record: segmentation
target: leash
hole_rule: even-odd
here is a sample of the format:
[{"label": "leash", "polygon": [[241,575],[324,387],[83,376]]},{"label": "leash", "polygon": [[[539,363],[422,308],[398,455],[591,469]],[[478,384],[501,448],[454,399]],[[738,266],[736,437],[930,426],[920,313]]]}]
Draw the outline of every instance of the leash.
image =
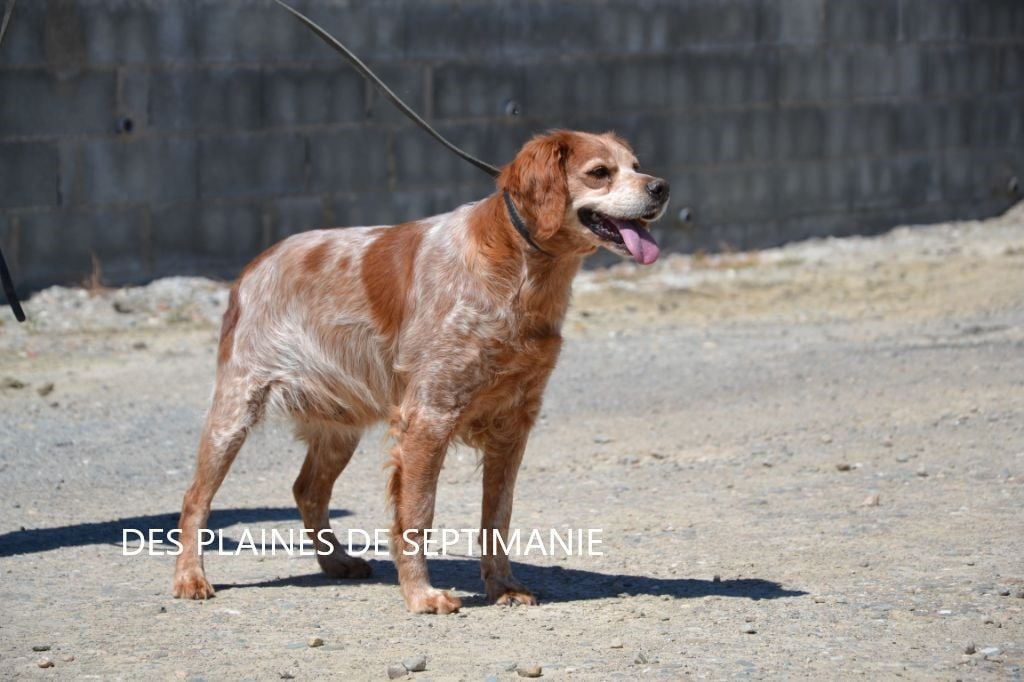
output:
[{"label": "leash", "polygon": [[[5,259],[3,255],[2,249],[0,249],[0,278],[9,305],[15,317],[19,323],[26,320],[25,314],[21,306],[15,290],[14,284]],[[0,23],[0,45],[2,45],[3,39],[6,33],[13,11],[16,0],[8,0],[6,5],[2,23]]]},{"label": "leash", "polygon": [[[274,1],[296,17],[328,45],[340,54],[368,81],[405,115],[417,125],[454,154],[494,178],[498,177],[501,170],[475,157],[453,144],[434,129],[403,101],[349,49],[325,29],[300,12],[281,0]],[[503,197],[513,226],[527,244],[540,253],[549,257],[554,256],[543,249],[533,240],[523,219],[517,210],[508,192],[504,190]]]}]

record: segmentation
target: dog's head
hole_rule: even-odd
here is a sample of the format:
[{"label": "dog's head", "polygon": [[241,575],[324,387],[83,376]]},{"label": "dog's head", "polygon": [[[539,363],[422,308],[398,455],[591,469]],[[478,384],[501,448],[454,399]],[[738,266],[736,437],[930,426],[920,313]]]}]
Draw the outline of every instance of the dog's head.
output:
[{"label": "dog's head", "polygon": [[556,253],[575,252],[589,253],[601,247],[644,264],[654,263],[659,254],[659,247],[646,228],[648,224],[662,216],[669,201],[669,185],[665,180],[643,173],[632,150],[626,142],[612,133],[599,135],[568,131],[555,131],[534,138],[524,146],[514,160],[503,169],[498,180],[499,189],[508,191],[537,242],[546,249]]}]

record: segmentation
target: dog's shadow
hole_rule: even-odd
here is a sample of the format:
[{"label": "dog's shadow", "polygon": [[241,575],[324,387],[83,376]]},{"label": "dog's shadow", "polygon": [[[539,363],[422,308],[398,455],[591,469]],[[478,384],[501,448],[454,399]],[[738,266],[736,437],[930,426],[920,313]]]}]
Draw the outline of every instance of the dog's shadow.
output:
[{"label": "dog's shadow", "polygon": [[[697,598],[710,595],[757,600],[804,596],[807,592],[783,588],[778,582],[755,578],[742,578],[723,580],[705,580],[689,578],[662,578],[513,562],[513,569],[517,577],[534,591],[542,602],[564,602],[638,595],[666,596],[675,599]],[[112,521],[75,524],[52,528],[26,529],[0,534],[0,557],[49,551],[65,547],[105,544],[121,546],[125,530],[138,530],[146,533],[150,528],[165,532],[176,527],[178,518],[176,512],[123,518]],[[292,586],[314,588],[342,585],[377,584],[397,584],[397,573],[391,560],[371,559],[373,574],[369,579],[354,581],[338,580],[319,572],[248,583],[214,584],[216,590],[270,588]],[[466,606],[484,605],[478,559],[448,557],[430,560],[431,578],[436,586],[468,593],[462,600]],[[261,507],[255,508],[213,510],[206,527],[214,530],[239,524],[301,521],[295,507]],[[225,536],[222,549],[233,550],[239,546],[237,540]],[[331,513],[332,518],[347,516],[349,512],[337,509]],[[583,560],[599,565],[599,556]]]},{"label": "dog's shadow", "polygon": [[[806,596],[806,591],[787,589],[776,582],[755,578],[720,579],[705,580],[689,578],[660,578],[638,575],[607,573],[583,569],[512,562],[513,571],[518,579],[532,590],[541,602],[552,603],[641,595],[667,596],[672,599],[698,598],[711,595],[756,600]],[[429,565],[432,582],[435,586],[470,594],[461,598],[465,606],[485,605],[487,601],[482,591],[478,558],[447,558],[430,560]],[[354,581],[338,580],[320,572],[241,584],[214,584],[216,590],[283,587],[290,586],[316,588],[348,584],[355,585],[369,583],[397,584],[397,573],[392,562],[384,560],[369,560],[373,570],[371,578]],[[600,558],[594,557],[586,560],[597,562]]]},{"label": "dog's shadow", "polygon": [[[26,529],[0,534],[0,558],[14,555],[44,552],[60,548],[100,544],[115,544],[120,546],[126,539],[124,535],[125,531],[139,531],[146,535],[151,530],[157,531],[157,539],[165,537],[168,531],[177,527],[179,516],[176,512],[123,518],[111,521],[82,523],[50,528]],[[206,525],[209,529],[214,530],[240,524],[253,524],[265,522],[301,522],[300,517],[295,507],[258,507],[231,509],[213,510]],[[224,537],[223,550],[234,550],[239,546],[236,540]],[[331,512],[331,519],[347,516],[351,513],[344,510],[335,510]],[[138,544],[138,537],[130,532],[126,540],[133,544]]]}]

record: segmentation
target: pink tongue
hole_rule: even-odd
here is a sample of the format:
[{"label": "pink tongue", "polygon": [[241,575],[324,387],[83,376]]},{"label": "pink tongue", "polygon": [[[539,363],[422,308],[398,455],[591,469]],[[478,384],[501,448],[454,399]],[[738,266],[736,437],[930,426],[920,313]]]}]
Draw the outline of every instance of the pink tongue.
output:
[{"label": "pink tongue", "polygon": [[651,264],[658,258],[660,249],[650,233],[645,229],[632,222],[613,220],[620,233],[627,248],[637,263],[647,265]]}]

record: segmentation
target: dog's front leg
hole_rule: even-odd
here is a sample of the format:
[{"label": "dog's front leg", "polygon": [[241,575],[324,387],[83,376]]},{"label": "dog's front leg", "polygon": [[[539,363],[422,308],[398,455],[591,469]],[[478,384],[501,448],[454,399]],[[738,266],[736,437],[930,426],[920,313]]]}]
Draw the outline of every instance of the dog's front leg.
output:
[{"label": "dog's front leg", "polygon": [[397,568],[401,591],[409,610],[416,613],[430,613],[447,614],[459,610],[462,601],[450,593],[433,587],[430,583],[424,547],[425,530],[432,527],[438,478],[451,439],[457,416],[448,412],[421,408],[405,411],[393,424],[397,442],[393,455],[393,469],[389,489],[395,513],[390,546]]},{"label": "dog's front leg", "polygon": [[485,437],[483,451],[483,488],[480,541],[481,547],[481,576],[489,599],[497,604],[508,605],[525,604],[534,605],[538,602],[532,592],[518,581],[512,573],[507,548],[515,482],[525,448],[531,421],[524,418],[518,422],[512,420],[513,430],[506,432],[492,432]]}]

